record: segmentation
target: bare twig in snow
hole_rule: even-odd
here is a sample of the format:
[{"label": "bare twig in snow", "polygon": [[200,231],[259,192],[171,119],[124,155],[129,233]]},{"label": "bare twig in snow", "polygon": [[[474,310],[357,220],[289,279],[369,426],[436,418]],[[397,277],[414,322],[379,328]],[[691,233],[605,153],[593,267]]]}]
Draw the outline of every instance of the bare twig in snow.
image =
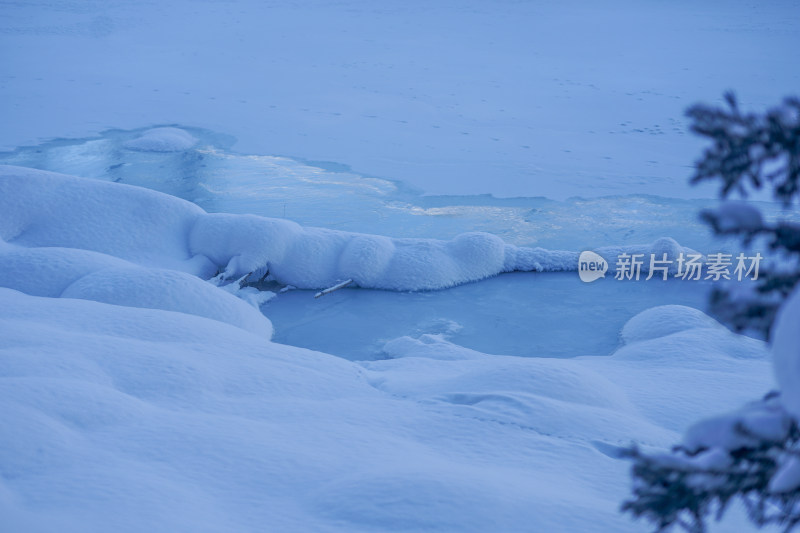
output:
[{"label": "bare twig in snow", "polygon": [[322,291],[316,293],[314,297],[318,298],[327,294],[343,288],[353,283],[353,279],[348,279]]}]

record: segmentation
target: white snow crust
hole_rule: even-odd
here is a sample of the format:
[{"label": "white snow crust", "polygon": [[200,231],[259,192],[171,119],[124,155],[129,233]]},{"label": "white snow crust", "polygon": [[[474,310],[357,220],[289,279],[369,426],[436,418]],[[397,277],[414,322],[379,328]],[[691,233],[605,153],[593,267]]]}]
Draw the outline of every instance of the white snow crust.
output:
[{"label": "white snow crust", "polygon": [[[487,354],[454,345],[443,335],[397,338],[385,344],[386,360],[359,362],[268,341],[271,325],[254,307],[200,278],[221,269],[232,278],[268,261],[281,278],[319,284],[357,268],[366,271],[361,283],[399,287],[420,286],[411,270],[432,284],[454,283],[503,269],[508,246],[489,234],[469,234],[449,241],[407,240],[306,228],[287,221],[250,216],[209,215],[188,202],[130,186],[7,167],[0,170],[0,404],[5,430],[0,433],[0,515],[10,531],[281,531],[285,532],[420,531],[639,531],[641,526],[616,512],[628,492],[628,463],[619,460],[619,450],[634,440],[646,446],[665,447],[675,442],[689,421],[723,411],[770,388],[772,379],[765,344],[732,334],[695,309],[676,306],[652,309],[631,320],[623,330],[624,345],[611,356],[562,359]],[[742,531],[736,511],[721,530]],[[371,317],[361,317],[352,327],[369,327]],[[443,263],[432,278],[425,269]]]},{"label": "white snow crust", "polygon": [[[519,247],[505,243],[493,234],[478,232],[463,233],[448,241],[417,238],[395,238],[317,228],[307,228],[287,220],[248,215],[205,212],[194,204],[171,196],[137,187],[85,179],[0,164],[0,239],[22,246],[81,248],[117,257],[146,266],[176,269],[208,279],[220,271],[224,279],[238,279],[253,272],[265,269],[279,282],[301,288],[324,288],[350,278],[359,287],[394,290],[428,290],[445,288],[512,271],[575,271],[578,263],[578,252]],[[623,252],[648,254],[655,250],[692,251],[681,247],[672,239],[664,238],[651,245],[598,248],[598,253],[612,259]],[[611,259],[608,265],[612,271],[616,263]]]}]

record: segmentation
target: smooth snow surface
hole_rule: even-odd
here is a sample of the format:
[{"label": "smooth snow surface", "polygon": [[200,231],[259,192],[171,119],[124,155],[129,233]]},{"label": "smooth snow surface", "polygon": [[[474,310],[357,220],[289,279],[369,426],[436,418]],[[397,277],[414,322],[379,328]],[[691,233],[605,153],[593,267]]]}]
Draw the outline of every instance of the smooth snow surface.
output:
[{"label": "smooth snow surface", "polygon": [[[717,240],[697,215],[702,209],[719,209],[717,200],[689,200],[630,194],[600,198],[573,198],[561,201],[538,197],[501,199],[490,196],[423,196],[399,182],[357,174],[345,166],[323,161],[300,161],[284,157],[236,154],[229,151],[230,140],[215,132],[194,128],[184,128],[185,133],[199,140],[193,148],[178,152],[140,152],[127,149],[126,145],[152,130],[108,130],[98,137],[83,139],[63,139],[0,154],[0,164],[21,166],[149,188],[188,200],[211,212],[261,215],[266,217],[290,219],[302,225],[403,238],[418,237],[449,240],[462,233],[480,231],[492,233],[512,245],[576,251],[603,247],[652,243],[667,236],[690,248],[709,254],[721,250],[740,251],[739,242]],[[800,220],[799,214],[782,210],[780,205],[767,202],[753,202],[749,209],[759,208],[768,222],[778,217]],[[734,210],[740,217],[747,211],[740,202]],[[723,204],[721,213],[732,211]]]},{"label": "smooth snow surface", "polygon": [[0,249],[0,286],[12,288],[38,296],[86,299],[119,305],[182,312],[218,320],[240,326],[253,333],[269,338],[272,334],[271,323],[254,308],[237,298],[219,290],[195,276],[180,271],[157,268],[147,268],[107,255],[81,249],[53,247],[37,247],[31,248],[6,245]]},{"label": "smooth snow surface", "polygon": [[[399,237],[452,238],[460,233],[478,230],[494,234],[511,244],[559,249],[584,249],[607,245],[647,243],[668,235],[691,247],[707,248],[711,241],[706,228],[697,218],[698,210],[716,205],[713,201],[690,201],[644,196],[611,197],[592,200],[577,198],[561,202],[540,197],[500,199],[489,196],[421,196],[405,184],[381,178],[362,176],[344,166],[326,162],[304,162],[284,157],[236,154],[229,151],[230,140],[215,132],[191,128],[182,130],[200,141],[194,149],[178,152],[137,152],[125,148],[151,130],[110,130],[95,138],[59,140],[0,154],[0,163],[21,166],[146,187],[191,201],[209,212],[253,214],[276,218],[287,218],[304,225]],[[767,212],[775,211],[766,205]]]},{"label": "smooth snow surface", "polygon": [[[15,532],[504,532],[638,532],[647,528],[617,511],[630,492],[629,463],[619,458],[630,442],[666,450],[688,432],[695,444],[713,446],[695,460],[707,466],[724,465],[727,428],[745,416],[759,434],[779,434],[781,426],[766,408],[721,415],[775,387],[765,343],[731,333],[702,312],[708,283],[580,281],[575,271],[579,252],[621,253],[740,252],[737,243],[714,241],[696,213],[717,207],[715,187],[686,184],[703,142],[688,133],[684,110],[698,101],[718,102],[724,90],[735,89],[743,109],[760,110],[797,91],[800,4],[794,2],[616,0],[602,4],[580,0],[339,1],[49,0],[2,3],[0,13],[0,422],[0,529]],[[775,338],[778,380],[784,391],[797,391],[797,312],[784,310]],[[713,533],[754,531],[735,505]],[[800,467],[787,463],[772,488],[785,491],[798,483]],[[751,210],[721,208],[725,223],[760,223]],[[353,285],[314,301],[312,291],[350,278]],[[761,202],[765,220],[800,217]],[[798,412],[800,401],[789,392],[786,402]]]},{"label": "smooth snow surface", "polygon": [[[10,531],[366,531],[616,531],[641,531],[641,526],[616,511],[629,490],[628,465],[618,453],[633,440],[650,447],[665,447],[677,442],[689,421],[723,411],[773,387],[765,343],[735,335],[695,309],[676,305],[647,310],[623,327],[624,345],[611,355],[558,358],[492,355],[448,341],[458,324],[442,324],[438,331],[398,335],[384,343],[382,360],[359,362],[268,341],[270,323],[255,308],[203,279],[222,266],[235,273],[267,256],[305,276],[331,264],[325,250],[347,250],[350,242],[381,242],[449,255],[442,271],[461,276],[454,264],[499,239],[483,233],[447,241],[397,239],[306,228],[280,219],[208,213],[185,201],[140,187],[5,166],[0,177],[0,281],[0,412],[9,431],[0,432],[0,513]],[[735,509],[718,531],[743,531],[740,512]],[[353,326],[370,329],[373,317],[355,315]],[[306,255],[295,248],[298,243],[316,243]]]},{"label": "smooth snow surface", "polygon": [[[519,247],[505,243],[497,236],[483,232],[462,233],[447,241],[415,238],[392,238],[317,228],[305,228],[291,221],[249,215],[206,213],[195,205],[171,196],[137,187],[90,180],[12,166],[0,166],[0,238],[13,244],[30,247],[65,247],[89,249],[149,266],[172,268],[207,278],[220,273],[223,279],[238,279],[256,272],[268,273],[278,282],[300,288],[324,288],[352,278],[359,287],[395,290],[425,290],[440,289],[487,278],[503,272],[524,271],[575,271],[578,261],[578,252]],[[664,249],[665,243],[672,253],[692,250],[681,248],[675,240],[665,239],[651,245],[598,248],[598,252],[613,257],[622,252],[647,253]]]},{"label": "smooth snow surface", "polygon": [[796,92],[800,79],[793,50],[800,48],[796,22],[800,17],[800,4],[792,0],[753,3],[745,0],[671,1],[618,0],[602,3],[579,0],[531,2],[472,0],[424,2],[418,0],[258,2],[254,1],[198,2],[193,0],[88,2],[56,1],[7,3],[0,7],[0,49],[4,66],[0,84],[0,115],[8,126],[0,130],[0,146],[9,149],[60,137],[84,137],[112,127],[135,128],[184,123],[234,135],[239,153],[285,155],[309,160],[346,162],[359,173],[401,180],[431,194],[493,194],[500,196],[592,197],[621,194],[651,194],[686,198],[715,196],[715,186],[692,188],[687,183],[691,163],[701,151],[701,142],[688,133],[683,111],[696,101],[718,102],[725,90],[736,90],[744,107],[758,110]]},{"label": "smooth snow surface", "polygon": [[[389,181],[362,177],[340,169],[325,169],[281,158],[237,156],[208,146],[225,142],[209,132],[192,130],[201,143],[190,152],[141,155],[123,148],[143,132],[112,131],[100,139],[61,141],[17,151],[0,160],[51,170],[78,172],[106,181],[140,185],[195,200],[207,210],[280,216],[283,209],[304,225],[319,224],[351,231],[381,231],[398,237],[424,235],[447,239],[475,228],[492,232],[506,242],[525,247],[572,247],[572,251],[557,252],[505,246],[502,270],[519,268],[540,270],[547,266],[573,271],[577,264],[577,249],[604,249],[614,272],[613,256],[639,243],[650,241],[654,244],[635,247],[638,252],[674,255],[679,244],[663,235],[673,235],[704,251],[724,249],[732,244],[714,241],[697,218],[698,210],[713,203],[641,197],[626,197],[560,202],[538,198],[501,200],[485,197],[420,197]],[[573,273],[562,276],[511,276],[446,292],[388,294],[348,289],[319,300],[293,291],[277,296],[247,287],[234,293],[257,306],[270,299],[268,314],[278,325],[276,340],[354,359],[379,358],[386,340],[410,333],[447,333],[454,342],[482,351],[531,356],[567,356],[611,353],[618,345],[619,330],[630,317],[649,306],[673,303],[705,308],[707,282],[616,282],[610,279],[584,286]],[[210,277],[241,250],[269,249],[264,232],[244,227],[267,222],[261,218],[214,215],[218,221],[231,220],[233,231],[213,236],[208,254],[216,264],[209,267],[202,255],[195,256],[191,265],[176,267]],[[344,267],[331,282],[356,274],[362,282],[378,282],[380,262],[374,260],[366,270],[364,253],[391,252],[395,242],[385,237],[363,236],[352,245],[336,268]],[[590,338],[571,333],[583,323],[592,323]],[[142,249],[142,245],[123,240],[120,254]],[[282,270],[308,270],[311,266],[293,261]],[[779,209],[764,202],[759,206],[773,218]],[[270,228],[294,227],[289,222],[272,220]],[[370,318],[370,327],[355,327],[361,322],[366,311]],[[172,212],[190,208],[167,204]],[[164,238],[159,226],[146,231],[158,232],[157,239]],[[541,312],[545,301],[549,312]]]},{"label": "smooth snow surface", "polygon": [[688,307],[675,305],[656,307],[642,312],[627,322],[621,333],[622,340],[627,344],[643,341],[692,328],[719,328],[720,324],[700,311]]},{"label": "smooth snow surface", "polygon": [[[361,365],[321,353],[270,343],[229,324],[185,314],[63,298],[44,298],[0,288],[0,404],[10,431],[0,433],[0,455],[3,475],[0,507],[6,528],[21,531],[221,531],[491,531],[641,531],[641,526],[616,512],[628,489],[627,463],[614,458],[615,450],[635,439],[653,447],[674,443],[688,420],[715,412],[770,387],[769,366],[762,343],[742,346],[748,357],[740,360],[713,348],[729,333],[721,328],[682,331],[706,331],[704,360],[695,363],[696,354],[678,351],[670,358],[653,358],[677,333],[641,345],[636,356],[561,360],[484,355],[430,336],[398,339],[389,348],[395,358]],[[735,513],[723,531],[743,531]]]}]

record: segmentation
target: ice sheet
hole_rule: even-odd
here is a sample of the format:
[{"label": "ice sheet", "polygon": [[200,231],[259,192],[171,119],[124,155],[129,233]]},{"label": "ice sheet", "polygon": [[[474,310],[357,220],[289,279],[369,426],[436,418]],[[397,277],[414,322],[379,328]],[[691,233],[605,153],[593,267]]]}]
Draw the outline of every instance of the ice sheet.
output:
[{"label": "ice sheet", "polygon": [[608,355],[618,348],[620,328],[634,315],[655,305],[680,304],[705,309],[709,284],[680,281],[618,281],[609,279],[590,284],[582,283],[575,273],[512,273],[438,292],[393,292],[344,289],[315,300],[311,291],[290,291],[279,295],[263,307],[263,312],[272,319],[276,332],[274,341],[328,352],[352,360],[380,359],[386,356],[383,349],[386,342],[400,336],[430,334],[442,335],[454,343],[480,352],[535,357],[570,357],[584,355]]},{"label": "ice sheet", "polygon": [[57,137],[83,137],[108,129],[184,124],[209,128],[235,136],[238,153],[271,154],[347,163],[360,173],[402,180],[430,194],[482,194],[558,198],[636,193],[689,198],[714,195],[713,186],[698,191],[685,183],[702,143],[688,133],[683,111],[697,101],[718,101],[725,90],[735,89],[746,108],[762,108],[797,90],[800,80],[793,53],[800,45],[795,26],[800,14],[798,2],[616,0],[602,4],[581,0],[550,2],[485,1],[396,1],[197,2],[192,0],[91,2],[55,1],[4,4],[0,21],[0,48],[4,68],[0,80],[0,115],[8,126],[0,131],[0,147],[11,148]]}]

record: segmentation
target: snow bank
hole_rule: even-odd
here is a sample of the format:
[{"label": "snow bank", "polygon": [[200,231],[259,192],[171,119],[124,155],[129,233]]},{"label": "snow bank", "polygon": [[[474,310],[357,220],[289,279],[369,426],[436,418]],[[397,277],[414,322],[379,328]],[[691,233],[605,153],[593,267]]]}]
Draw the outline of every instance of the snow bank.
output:
[{"label": "snow bank", "polygon": [[272,337],[272,326],[268,319],[253,306],[238,298],[186,273],[163,269],[146,269],[136,266],[124,268],[106,269],[82,277],[67,287],[61,294],[61,298],[77,298],[125,306],[174,311],[210,318],[235,325],[253,333],[268,339]]},{"label": "snow bank", "polygon": [[618,449],[634,439],[652,447],[671,444],[689,421],[761,393],[771,379],[762,342],[735,336],[695,310],[673,306],[643,313],[624,327],[625,344],[613,356],[554,359],[492,356],[457,346],[438,335],[393,340],[383,350],[393,359],[357,364],[325,354],[269,343],[270,323],[253,307],[200,278],[217,275],[233,280],[254,271],[297,286],[322,286],[339,277],[351,276],[364,286],[398,289],[438,288],[496,274],[516,261],[538,270],[566,269],[570,252],[518,249],[486,233],[468,233],[451,240],[399,239],[302,227],[286,220],[206,213],[192,204],[147,189],[0,166],[0,408],[8,431],[0,432],[0,511],[9,530],[114,531],[374,531],[399,530],[528,531],[533,523],[542,531],[637,531],[636,525],[616,512],[628,489],[627,464],[619,461]]},{"label": "snow bank", "polygon": [[124,143],[124,147],[131,150],[150,152],[178,152],[188,150],[198,143],[197,139],[183,129],[171,127],[161,127],[147,130],[140,136]]},{"label": "snow bank", "polygon": [[622,329],[621,339],[625,344],[612,356],[617,360],[646,360],[654,364],[663,364],[699,370],[717,369],[721,370],[738,368],[738,361],[744,359],[753,359],[764,360],[768,358],[768,352],[763,342],[745,336],[734,334],[715,320],[696,309],[678,305],[668,305],[648,309],[631,318]]},{"label": "snow bank", "polygon": [[417,338],[406,336],[396,338],[384,344],[382,353],[389,358],[394,359],[405,357],[420,357],[443,360],[457,360],[481,358],[487,357],[486,354],[450,343],[443,335],[424,334]]},{"label": "snow bank", "polygon": [[271,322],[254,307],[195,276],[174,270],[145,268],[111,256],[85,250],[52,247],[28,248],[7,245],[0,248],[0,286],[39,296],[85,299],[125,306],[181,312],[209,318],[234,325],[266,338],[272,337]]},{"label": "snow bank", "polygon": [[221,266],[226,278],[237,278],[265,267],[276,280],[301,288],[326,288],[343,279],[352,279],[360,287],[396,290],[422,290],[439,289],[496,275],[504,270],[504,243],[497,237],[484,233],[465,233],[450,241],[427,239],[392,239],[385,237],[315,228],[304,228],[290,221],[247,215],[210,214],[201,218],[192,229],[189,239],[191,253],[204,255]]},{"label": "snow bank", "polygon": [[[584,427],[600,441],[625,446],[631,440],[616,429],[629,425],[625,417],[643,417],[654,426],[646,431],[654,438],[637,441],[650,443],[675,442],[687,423],[698,419],[698,408],[714,414],[730,409],[731,393],[746,399],[762,396],[771,386],[769,353],[764,342],[734,334],[700,311],[688,307],[668,305],[652,308],[632,318],[623,329],[627,342],[609,357],[580,357],[569,359],[523,358],[484,354],[453,344],[440,335],[423,335],[418,338],[403,337],[387,342],[383,353],[392,359],[362,363],[374,373],[370,379],[376,386],[393,394],[430,402],[456,404],[466,414],[531,427],[548,434],[568,434]],[[562,412],[562,418],[554,420],[548,413]],[[668,436],[666,430],[677,432]]]},{"label": "snow bank", "polygon": [[[640,387],[666,411],[685,421],[750,395],[768,376],[767,361],[743,360],[738,370],[680,373],[678,368],[642,360],[619,361],[612,357],[550,359],[491,356],[464,349],[433,335],[420,339],[425,351],[411,340],[390,342],[399,358],[360,365],[317,352],[275,344],[219,321],[186,314],[67,298],[42,298],[3,288],[0,297],[0,405],[8,431],[0,432],[0,511],[9,530],[110,531],[363,531],[529,531],[532,524],[544,531],[638,531],[641,526],[616,512],[628,489],[628,464],[617,459],[616,451],[634,438],[645,444],[663,446],[675,441],[682,426],[670,427],[642,400]],[[665,400],[679,380],[688,405]],[[708,402],[697,401],[716,383],[726,385]]]},{"label": "snow bank", "polygon": [[213,275],[213,266],[201,257],[193,258],[189,251],[187,237],[196,219],[205,213],[202,209],[186,201],[138,187],[86,179],[13,166],[0,166],[0,239],[25,247],[59,247],[89,250],[117,257],[143,265],[181,270],[202,276]]},{"label": "snow bank", "polygon": [[666,305],[652,308],[642,312],[631,318],[624,326],[621,333],[621,339],[627,344],[648,340],[695,328],[724,328],[718,322],[699,310],[681,305]]},{"label": "snow bank", "polygon": [[[10,166],[0,166],[0,238],[21,246],[80,248],[118,257],[144,266],[173,269],[208,278],[221,271],[223,280],[237,279],[256,271],[267,272],[277,281],[300,288],[324,288],[346,279],[352,279],[359,287],[394,290],[434,290],[479,280],[509,271],[568,271],[577,269],[578,252],[515,247],[488,233],[464,233],[451,240],[389,238],[380,236],[304,227],[290,221],[249,215],[208,214],[194,204],[161,193],[130,186],[84,179]],[[666,251],[672,256],[684,249],[671,239],[662,239],[651,245],[597,249],[608,259],[612,270],[617,253],[649,253],[653,250]]]}]

